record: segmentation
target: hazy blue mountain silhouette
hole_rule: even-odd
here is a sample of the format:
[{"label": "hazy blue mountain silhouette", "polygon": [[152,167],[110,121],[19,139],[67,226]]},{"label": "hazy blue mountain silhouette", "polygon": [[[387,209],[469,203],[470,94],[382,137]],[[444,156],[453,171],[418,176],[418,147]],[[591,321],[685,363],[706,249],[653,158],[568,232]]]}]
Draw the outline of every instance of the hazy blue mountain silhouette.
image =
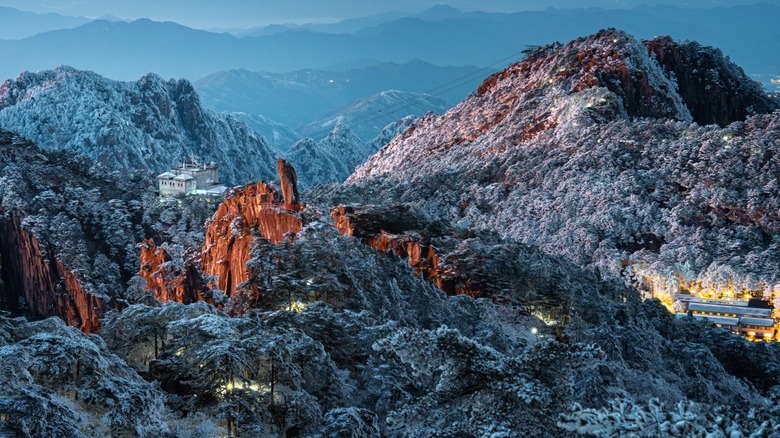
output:
[{"label": "hazy blue mountain silhouette", "polygon": [[88,18],[80,17],[66,16],[54,13],[42,14],[19,10],[14,8],[0,6],[0,39],[22,39],[43,32],[59,29],[75,28],[90,21]]},{"label": "hazy blue mountain silhouette", "polygon": [[132,79],[151,71],[166,77],[185,77],[196,80],[216,71],[244,68],[248,70],[283,72],[366,59],[402,63],[418,58],[437,65],[490,65],[501,59],[517,59],[526,45],[545,44],[552,40],[566,40],[607,27],[619,27],[639,38],[649,38],[666,33],[677,39],[695,39],[704,44],[716,46],[751,73],[768,73],[780,71],[780,59],[773,55],[780,45],[779,6],[766,4],[725,8],[694,9],[671,6],[641,6],[626,10],[593,8],[583,9],[551,9],[535,12],[511,13],[458,12],[447,8],[436,8],[425,14],[400,18],[365,28],[350,34],[338,34],[298,30],[257,37],[238,38],[232,35],[195,30],[174,23],[139,20],[130,23],[94,21],[72,29],[47,32],[17,41],[0,41],[0,49],[4,55],[0,64],[0,77],[12,77],[22,70],[36,70],[67,64],[94,71],[115,79]]},{"label": "hazy blue mountain silhouette", "polygon": [[[260,114],[286,125],[297,126],[310,122],[315,117],[331,112],[341,106],[390,89],[432,94],[452,104],[461,100],[478,86],[484,76],[490,72],[473,66],[457,67],[439,67],[420,60],[414,60],[406,64],[382,63],[363,68],[340,71],[307,69],[284,74],[238,70],[223,71],[210,75],[194,84],[205,106],[218,111],[240,112]],[[415,108],[412,112],[419,112],[420,108]],[[441,109],[437,107],[429,110]]]}]

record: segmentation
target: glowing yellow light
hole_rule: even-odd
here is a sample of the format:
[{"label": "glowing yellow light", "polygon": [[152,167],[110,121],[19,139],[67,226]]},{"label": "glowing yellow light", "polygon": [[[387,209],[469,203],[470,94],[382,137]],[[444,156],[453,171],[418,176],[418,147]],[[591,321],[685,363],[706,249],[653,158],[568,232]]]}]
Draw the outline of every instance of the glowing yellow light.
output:
[{"label": "glowing yellow light", "polygon": [[289,305],[281,307],[281,310],[289,311],[298,313],[302,313],[303,311],[307,306],[307,304],[300,301],[292,301]]},{"label": "glowing yellow light", "polygon": [[223,389],[227,391],[242,390],[249,390],[255,392],[267,393],[270,392],[270,386],[266,385],[260,385],[254,382],[253,383],[235,382],[230,382],[223,386]]}]

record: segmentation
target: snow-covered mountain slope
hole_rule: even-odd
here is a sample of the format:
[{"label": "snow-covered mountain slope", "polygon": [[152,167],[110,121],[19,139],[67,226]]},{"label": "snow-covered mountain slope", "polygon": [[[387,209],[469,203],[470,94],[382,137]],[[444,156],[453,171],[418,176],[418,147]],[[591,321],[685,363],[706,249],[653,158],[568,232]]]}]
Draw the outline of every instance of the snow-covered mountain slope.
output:
[{"label": "snow-covered mountain slope", "polygon": [[0,87],[0,127],[19,132],[47,150],[66,149],[82,153],[108,167],[116,170],[139,169],[162,172],[186,156],[219,163],[221,178],[231,184],[272,177],[275,153],[260,136],[253,132],[247,125],[228,115],[217,114],[202,107],[197,94],[190,83],[184,80],[165,81],[151,73],[134,82],[121,82],[109,80],[94,73],[63,66],[53,70],[36,73],[23,72],[14,80],[7,80]]},{"label": "snow-covered mountain slope", "polygon": [[203,223],[213,212],[213,204],[200,198],[171,199],[161,202],[149,188],[152,184],[150,176],[141,172],[113,172],[72,151],[45,151],[15,133],[0,130],[0,307],[16,315],[59,316],[68,324],[89,332],[96,332],[106,311],[123,307],[128,298],[124,292],[128,281],[139,269],[137,243],[146,238],[164,239],[175,245],[199,245],[203,238]]},{"label": "snow-covered mountain slope", "polygon": [[318,141],[308,138],[303,139],[291,147],[286,153],[285,158],[294,164],[299,173],[299,183],[303,188],[316,184],[330,182],[341,182],[354,171],[356,167],[376,150],[369,150],[370,146],[359,139],[350,128],[342,124],[338,124],[326,137]]},{"label": "snow-covered mountain slope", "polygon": [[365,141],[369,141],[379,135],[386,126],[409,115],[421,116],[429,112],[444,113],[449,107],[445,101],[430,95],[393,90],[388,90],[348,104],[321,116],[302,126],[296,130],[303,136],[318,138],[335,128],[337,124],[342,123],[351,127],[356,136]]},{"label": "snow-covered mountain slope", "polygon": [[301,136],[296,130],[289,126],[278,122],[262,115],[243,112],[229,112],[227,113],[245,123],[257,133],[261,135],[272,148],[278,150],[284,150],[288,149],[294,144],[301,139]]},{"label": "snow-covered mountain slope", "polygon": [[338,123],[326,137],[318,141],[308,138],[303,139],[294,145],[285,153],[285,157],[298,168],[299,184],[304,188],[334,182],[343,182],[360,164],[408,127],[416,118],[408,116],[386,125],[372,141],[366,142],[357,137],[346,124]]},{"label": "snow-covered mountain slope", "polygon": [[[754,290],[767,287],[779,280],[780,217],[776,214],[780,200],[778,149],[780,145],[780,114],[750,115],[771,112],[778,105],[716,50],[693,43],[677,44],[664,38],[642,43],[619,31],[609,30],[568,43],[544,46],[524,60],[487,79],[476,93],[441,117],[433,115],[420,119],[357,169],[343,189],[310,193],[311,198],[341,202],[388,203],[402,201],[424,206],[431,214],[463,225],[490,229],[572,259],[580,265],[597,266],[616,275],[625,261],[652,266],[658,272],[682,272],[686,278],[730,278]],[[732,123],[722,128],[709,123]]]},{"label": "snow-covered mountain slope", "polygon": [[[572,436],[572,431],[657,431],[657,422],[687,416],[674,425],[692,435],[733,431],[777,431],[776,375],[765,372],[780,365],[779,345],[752,343],[692,319],[674,319],[656,301],[641,302],[634,290],[608,282],[564,259],[489,233],[438,227],[457,248],[453,256],[479,268],[481,275],[515,299],[508,302],[447,296],[420,277],[399,257],[384,255],[353,237],[341,235],[315,207],[303,210],[308,224],[276,245],[260,237],[258,223],[250,219],[262,197],[246,196],[231,214],[222,203],[224,245],[209,246],[217,264],[247,268],[229,302],[219,299],[226,309],[253,311],[233,318],[206,303],[127,306],[128,302],[149,298],[137,276],[130,281],[127,296],[112,286],[117,311],[104,314],[99,336],[82,334],[54,319],[32,322],[0,315],[0,436],[100,436],[114,434],[145,437],[238,435],[243,436],[429,436]],[[137,239],[136,232],[159,232],[163,241],[183,234],[196,215],[161,207],[156,198],[151,206],[130,198],[139,193],[75,153],[44,151],[4,130],[0,135],[2,221],[15,214],[29,213],[17,234],[31,247],[19,247],[6,233],[0,241],[0,296],[7,298],[20,277],[39,279],[34,261],[47,263],[63,252],[79,259],[77,276],[102,280],[130,256],[116,250]],[[65,304],[67,291],[53,285],[46,290],[52,309]],[[36,244],[30,235],[55,239],[66,248]],[[164,260],[173,269],[181,256],[172,252]],[[633,414],[639,426],[619,416]],[[0,306],[18,313],[4,298]],[[91,246],[100,251],[92,264]]]}]

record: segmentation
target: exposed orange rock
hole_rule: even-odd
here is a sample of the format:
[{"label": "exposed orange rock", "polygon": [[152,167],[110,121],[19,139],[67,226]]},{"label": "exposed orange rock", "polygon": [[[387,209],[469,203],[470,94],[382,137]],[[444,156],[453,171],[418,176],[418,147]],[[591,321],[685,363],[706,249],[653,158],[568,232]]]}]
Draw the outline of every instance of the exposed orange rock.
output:
[{"label": "exposed orange rock", "polygon": [[277,202],[277,194],[266,182],[261,182],[233,191],[223,202],[207,226],[205,243],[201,256],[200,270],[205,275],[218,276],[217,285],[229,297],[236,286],[248,280],[249,273],[245,265],[250,257],[251,245],[255,233],[259,233],[262,237],[277,245],[288,236],[292,237],[302,229],[303,221],[298,213]]},{"label": "exposed orange rock", "polygon": [[206,276],[213,277],[211,287],[221,289],[229,298],[234,292],[236,287],[249,279],[249,272],[245,264],[249,261],[254,239],[260,236],[276,245],[288,238],[293,238],[303,227],[302,211],[306,205],[299,203],[296,172],[292,166],[280,159],[277,164],[284,197],[284,203],[276,190],[264,181],[232,190],[218,207],[216,212],[206,225],[205,242],[198,255],[185,262],[184,267],[175,268],[169,263],[171,259],[164,249],[156,247],[152,241],[146,240],[141,245],[141,270],[138,274],[146,280],[148,290],[153,290],[156,298],[162,301],[174,301],[189,303],[199,300],[212,301],[207,295],[209,288],[205,281]]},{"label": "exposed orange rock", "polygon": [[146,289],[154,292],[154,297],[162,302],[173,301],[187,304],[202,300],[214,304],[210,297],[205,297],[204,293],[207,289],[201,275],[193,261],[189,260],[185,262],[183,268],[172,263],[172,258],[164,248],[157,247],[150,238],[138,245],[140,252],[140,269],[139,274],[147,283]]},{"label": "exposed orange rock", "polygon": [[385,231],[382,226],[396,226],[404,228],[403,220],[393,219],[395,211],[389,214],[387,210],[374,212],[369,208],[359,212],[355,207],[341,206],[331,210],[331,215],[337,228],[342,234],[355,237],[383,254],[390,252],[401,258],[406,259],[417,275],[428,281],[433,283],[448,295],[460,295],[464,294],[479,298],[483,293],[480,288],[474,286],[472,282],[457,264],[452,264],[447,255],[439,252],[422,236],[418,233],[410,231],[395,233]]},{"label": "exposed orange rock", "polygon": [[[0,233],[3,242],[2,253],[6,297],[14,299],[21,297],[25,300],[28,311],[36,315],[45,316],[57,316],[63,319],[67,324],[78,328],[87,333],[95,333],[100,327],[100,319],[107,307],[106,298],[91,293],[83,288],[77,274],[73,272],[55,255],[54,251],[21,226],[21,220],[13,214],[11,217],[0,222]],[[8,303],[12,309],[16,309],[19,303]]]}]

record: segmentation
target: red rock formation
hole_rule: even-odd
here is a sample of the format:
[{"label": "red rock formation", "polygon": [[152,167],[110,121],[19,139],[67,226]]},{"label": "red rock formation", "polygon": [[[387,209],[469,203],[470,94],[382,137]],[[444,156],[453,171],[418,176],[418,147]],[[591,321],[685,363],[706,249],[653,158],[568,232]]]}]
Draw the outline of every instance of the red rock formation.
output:
[{"label": "red rock formation", "polygon": [[399,227],[410,226],[415,222],[406,222],[395,217],[397,213],[403,215],[403,209],[388,210],[383,208],[375,211],[370,207],[359,209],[341,206],[332,210],[331,214],[337,228],[342,234],[359,238],[364,243],[384,254],[390,252],[401,258],[406,259],[417,275],[430,282],[434,283],[448,295],[457,295],[466,294],[476,298],[483,294],[481,288],[473,286],[461,267],[428,243],[426,239],[418,233],[405,231],[396,234],[385,231],[382,227]]},{"label": "red rock formation", "polygon": [[141,245],[141,269],[139,273],[147,282],[147,290],[154,290],[154,296],[162,301],[172,300],[184,303],[189,303],[199,300],[209,301],[205,294],[208,289],[202,276],[214,276],[217,280],[210,286],[219,288],[230,298],[237,286],[249,280],[249,273],[246,264],[250,257],[253,241],[258,235],[275,244],[295,235],[303,228],[303,221],[300,212],[305,206],[299,202],[296,173],[292,166],[280,159],[277,165],[285,202],[279,202],[277,192],[265,182],[259,182],[230,192],[207,224],[205,243],[198,256],[186,262],[183,269],[172,267],[170,256],[161,248],[157,248],[152,241],[146,240]]},{"label": "red rock formation", "polygon": [[154,292],[154,297],[162,302],[173,301],[187,304],[201,300],[215,304],[209,297],[203,295],[207,289],[201,275],[193,261],[189,260],[185,262],[183,268],[173,263],[171,257],[164,248],[158,248],[150,238],[138,245],[140,252],[140,261],[141,265],[139,275],[146,280],[147,285],[146,289]]},{"label": "red rock formation", "polygon": [[208,224],[205,243],[201,256],[200,270],[205,275],[218,275],[218,287],[230,296],[236,286],[248,280],[249,274],[245,265],[249,259],[254,232],[258,232],[262,237],[275,244],[279,243],[289,235],[293,235],[302,229],[303,222],[299,214],[290,211],[276,202],[277,194],[267,183],[262,182],[233,191],[224,201]]},{"label": "red rock formation", "polygon": [[281,158],[278,158],[277,167],[278,175],[280,180],[280,184],[283,195],[285,208],[297,211],[299,203],[299,195],[297,187],[297,175],[293,166]]},{"label": "red rock formation", "polygon": [[76,273],[72,272],[49,248],[21,226],[21,220],[13,214],[10,218],[0,221],[0,235],[2,239],[3,281],[5,285],[5,298],[10,309],[24,311],[18,307],[18,298],[24,298],[28,311],[36,315],[47,316],[59,316],[69,325],[77,327],[87,333],[96,332],[100,326],[99,320],[107,307],[104,297],[92,294],[83,288]]}]

